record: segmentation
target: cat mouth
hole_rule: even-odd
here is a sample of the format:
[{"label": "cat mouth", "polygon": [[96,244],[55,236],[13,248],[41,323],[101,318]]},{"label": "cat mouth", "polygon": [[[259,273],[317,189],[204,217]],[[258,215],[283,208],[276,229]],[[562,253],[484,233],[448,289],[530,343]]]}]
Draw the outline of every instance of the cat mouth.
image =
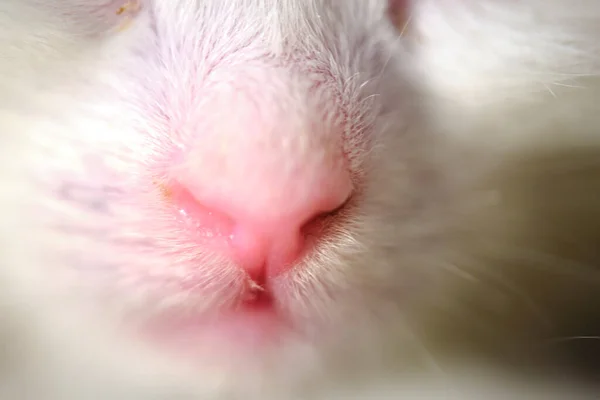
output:
[{"label": "cat mouth", "polygon": [[203,352],[232,352],[239,354],[246,352],[254,353],[263,349],[269,348],[283,340],[293,331],[293,324],[289,315],[282,307],[273,292],[266,283],[259,284],[255,281],[251,281],[235,303],[206,313],[191,314],[167,313],[152,319],[152,321],[144,326],[142,334],[156,345],[181,352],[188,356],[196,351]]},{"label": "cat mouth", "polygon": [[248,286],[241,297],[240,304],[242,308],[257,309],[269,309],[275,307],[272,290],[268,287],[265,281],[249,280],[247,284]]}]

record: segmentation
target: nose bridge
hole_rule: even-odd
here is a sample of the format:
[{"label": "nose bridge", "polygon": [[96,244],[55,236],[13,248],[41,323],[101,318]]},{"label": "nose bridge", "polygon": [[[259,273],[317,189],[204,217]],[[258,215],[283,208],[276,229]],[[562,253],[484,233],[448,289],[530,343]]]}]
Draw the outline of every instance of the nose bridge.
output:
[{"label": "nose bridge", "polygon": [[[263,214],[270,212],[275,215],[286,210],[274,210],[266,205],[274,203],[287,203],[290,208],[306,200],[304,188],[326,184],[327,176],[324,171],[336,172],[345,167],[342,149],[342,132],[322,118],[322,111],[311,98],[310,86],[301,75],[287,68],[264,67],[264,69],[246,68],[240,76],[236,77],[234,83],[217,89],[202,114],[213,115],[211,110],[216,109],[220,118],[210,118],[208,124],[203,124],[203,137],[209,137],[209,141],[201,138],[190,156],[202,162],[196,169],[211,169],[218,172],[218,181],[211,184],[213,191],[219,192],[218,197],[235,192],[244,198],[253,198],[252,204],[261,209]],[[201,180],[214,181],[209,176]]]}]

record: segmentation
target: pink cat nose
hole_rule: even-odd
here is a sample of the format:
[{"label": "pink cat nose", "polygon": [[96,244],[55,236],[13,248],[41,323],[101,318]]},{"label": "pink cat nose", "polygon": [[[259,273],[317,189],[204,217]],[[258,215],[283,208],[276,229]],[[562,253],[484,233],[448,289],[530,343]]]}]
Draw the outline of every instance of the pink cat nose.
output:
[{"label": "pink cat nose", "polygon": [[318,239],[329,217],[347,203],[352,191],[352,184],[349,173],[344,168],[320,169],[298,174],[294,178],[286,181],[275,179],[271,180],[264,176],[259,180],[247,179],[223,180],[221,185],[216,184],[209,187],[200,187],[188,184],[169,185],[169,195],[181,214],[201,239],[203,246],[223,255],[256,279],[282,274],[294,267]]},{"label": "pink cat nose", "polygon": [[240,267],[244,268],[251,275],[277,275],[293,267],[310,247],[310,239],[318,239],[326,219],[345,204],[350,194],[350,184],[314,188],[300,201],[279,199],[267,205],[264,213],[246,212],[243,203],[239,209],[234,206],[228,209],[234,223],[230,238],[231,254]]}]

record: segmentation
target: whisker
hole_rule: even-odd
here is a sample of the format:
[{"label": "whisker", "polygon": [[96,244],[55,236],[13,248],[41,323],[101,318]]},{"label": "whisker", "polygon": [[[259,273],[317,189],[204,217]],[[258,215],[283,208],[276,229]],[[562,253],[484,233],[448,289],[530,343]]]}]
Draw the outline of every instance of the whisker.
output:
[{"label": "whisker", "polygon": [[558,82],[553,82],[552,85],[556,86],[572,88],[583,89],[586,87],[584,86],[572,84],[569,84]]},{"label": "whisker", "polygon": [[445,380],[448,378],[448,375],[434,355],[432,351],[428,348],[424,341],[418,335],[415,330],[408,322],[404,317],[402,325],[403,329],[403,333],[419,348],[425,362],[430,366],[437,376]]},{"label": "whisker", "polygon": [[500,255],[501,261],[515,261],[526,262],[529,268],[536,268],[543,271],[565,276],[568,275],[582,279],[589,283],[591,281],[597,281],[600,285],[600,267],[595,265],[578,262],[571,259],[546,252],[540,251],[533,251],[524,247],[516,245],[508,245],[502,246],[496,242],[491,248],[495,248],[493,254]]},{"label": "whisker", "polygon": [[402,38],[406,32],[408,28],[412,22],[413,18],[413,13],[410,13],[407,18],[405,23],[404,23],[399,35]]},{"label": "whisker", "polygon": [[546,89],[552,96],[552,97],[556,98],[558,97],[554,92],[549,86],[548,84],[544,83],[543,84]]},{"label": "whisker", "polygon": [[[411,14],[404,25],[403,28],[398,36],[395,40],[393,44],[394,46],[398,45],[396,44],[403,39],[403,35],[410,22],[412,18],[412,14]],[[391,52],[389,56],[383,65],[381,69],[381,71],[378,77],[380,79],[384,74],[389,63],[395,54],[394,52]]]},{"label": "whisker", "polygon": [[[551,320],[541,306],[527,293],[525,289],[521,287],[515,282],[507,277],[494,273],[497,269],[483,267],[477,269],[479,277],[477,278],[471,273],[465,271],[465,269],[455,265],[451,269],[446,265],[445,269],[456,274],[462,278],[483,285],[498,287],[522,300],[524,305],[529,309],[534,317],[546,327],[550,327],[553,325]],[[474,261],[476,263],[486,263],[486,261]],[[472,265],[472,260],[468,265]]]}]

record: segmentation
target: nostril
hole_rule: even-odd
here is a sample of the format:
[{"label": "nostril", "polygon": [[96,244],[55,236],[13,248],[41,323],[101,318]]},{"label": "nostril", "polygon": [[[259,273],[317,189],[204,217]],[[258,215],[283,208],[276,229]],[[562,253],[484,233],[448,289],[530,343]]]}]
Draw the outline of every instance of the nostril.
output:
[{"label": "nostril", "polygon": [[175,213],[176,218],[182,222],[186,227],[190,229],[188,232],[198,239],[209,240],[213,240],[218,238],[225,239],[231,236],[235,223],[230,216],[219,211],[208,207],[199,202],[187,188],[176,181],[172,181],[168,183],[155,181],[155,184],[162,199]]},{"label": "nostril", "polygon": [[300,231],[303,236],[307,237],[311,236],[316,237],[320,237],[323,233],[343,212],[346,209],[352,198],[352,194],[350,194],[343,203],[332,209],[320,212],[308,220],[301,226]]}]

